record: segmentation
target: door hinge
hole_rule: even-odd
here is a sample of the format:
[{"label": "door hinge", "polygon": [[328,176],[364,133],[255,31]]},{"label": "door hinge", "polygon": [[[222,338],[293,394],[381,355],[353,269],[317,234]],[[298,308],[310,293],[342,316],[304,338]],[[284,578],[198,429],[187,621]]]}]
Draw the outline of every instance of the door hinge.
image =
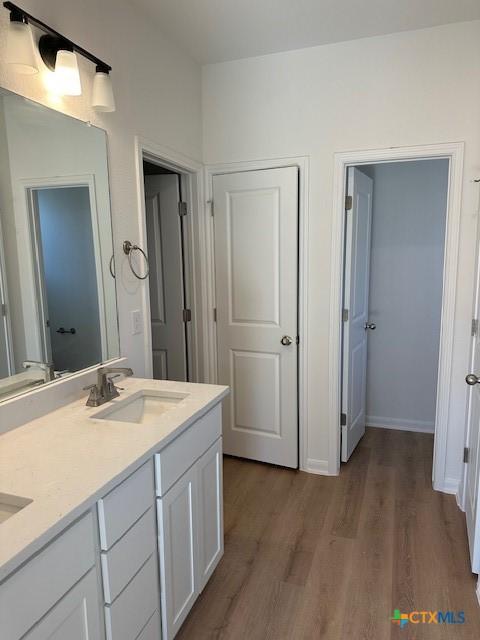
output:
[{"label": "door hinge", "polygon": [[210,200],[206,202],[210,207],[210,212],[211,216],[214,216],[214,204],[213,200]]},{"label": "door hinge", "polygon": [[217,322],[217,310],[215,307],[213,310],[213,321],[216,322]]},{"label": "door hinge", "polygon": [[186,216],[188,212],[187,205],[187,203],[185,202],[179,202],[178,205],[179,216]]},{"label": "door hinge", "polygon": [[473,318],[471,322],[471,335],[472,337],[477,336],[478,332],[478,319]]},{"label": "door hinge", "polygon": [[0,306],[0,315],[4,316],[5,318],[7,315],[7,305],[4,303],[3,302]]},{"label": "door hinge", "polygon": [[300,343],[300,337],[297,335],[295,339],[296,344],[299,345]]},{"label": "door hinge", "polygon": [[191,309],[184,309],[183,312],[183,322],[185,322],[186,323],[191,321],[192,317]]},{"label": "door hinge", "polygon": [[346,211],[350,211],[353,207],[353,198],[351,195],[347,195],[345,198],[345,209]]},{"label": "door hinge", "polygon": [[347,422],[347,418],[346,413],[341,413],[340,418],[340,422],[341,426],[346,426]]},{"label": "door hinge", "polygon": [[464,463],[468,463],[469,461],[469,451],[470,451],[468,447],[466,447],[464,448],[463,457],[463,461]]},{"label": "door hinge", "polygon": [[342,318],[343,322],[347,322],[349,318],[349,310],[347,309],[343,309],[342,314]]}]

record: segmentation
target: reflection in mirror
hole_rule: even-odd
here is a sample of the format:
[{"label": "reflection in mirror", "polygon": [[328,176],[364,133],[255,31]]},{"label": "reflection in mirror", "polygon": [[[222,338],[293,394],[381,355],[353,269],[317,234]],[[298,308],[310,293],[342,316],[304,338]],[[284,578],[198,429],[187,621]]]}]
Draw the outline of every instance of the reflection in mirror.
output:
[{"label": "reflection in mirror", "polygon": [[109,266],[113,251],[105,132],[101,130],[0,89],[0,400],[93,365],[118,357],[119,347],[115,285]]}]

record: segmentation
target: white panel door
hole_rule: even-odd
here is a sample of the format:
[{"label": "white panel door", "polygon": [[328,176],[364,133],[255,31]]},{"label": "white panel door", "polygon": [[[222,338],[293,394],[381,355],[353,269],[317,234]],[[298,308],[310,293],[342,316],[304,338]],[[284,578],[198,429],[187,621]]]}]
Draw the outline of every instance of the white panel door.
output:
[{"label": "white panel door", "polygon": [[[467,446],[469,450],[469,458],[465,471],[465,507],[468,537],[472,569],[472,573],[480,573],[480,526],[479,497],[480,455],[480,382],[476,382],[480,377],[480,337],[477,329],[472,340],[471,372],[467,377],[467,383],[469,383],[467,441]],[[477,263],[477,281],[475,297],[475,318],[480,318],[480,259]]]},{"label": "white panel door", "polygon": [[203,589],[217,565],[223,553],[223,511],[222,488],[222,441],[220,437],[196,463],[197,475],[198,521],[198,572],[199,590]]},{"label": "white panel door", "polygon": [[231,394],[224,403],[224,451],[228,454],[296,468],[298,464],[297,368],[298,210],[298,169],[291,167],[213,176],[218,368],[218,382],[231,386]]},{"label": "white panel door", "polygon": [[150,264],[150,274],[149,278],[153,360],[153,378],[186,381],[187,375],[186,338],[183,315],[184,303],[183,258],[181,219],[179,215],[179,179],[177,175],[167,174],[161,175],[145,176],[147,245]]},{"label": "white panel door", "polygon": [[196,469],[193,465],[158,502],[158,517],[161,591],[163,640],[171,640],[176,634],[194,603],[198,594],[196,573],[197,557]]},{"label": "white panel door", "polygon": [[347,461],[361,438],[365,432],[366,408],[366,384],[367,364],[369,284],[371,227],[372,209],[373,181],[356,168],[349,168],[347,179],[347,193],[352,199],[352,206],[346,213],[345,273],[344,282],[344,313],[348,312],[348,318],[344,321],[343,332],[343,371],[342,410],[346,424],[342,426],[342,444],[341,458],[343,462]]}]

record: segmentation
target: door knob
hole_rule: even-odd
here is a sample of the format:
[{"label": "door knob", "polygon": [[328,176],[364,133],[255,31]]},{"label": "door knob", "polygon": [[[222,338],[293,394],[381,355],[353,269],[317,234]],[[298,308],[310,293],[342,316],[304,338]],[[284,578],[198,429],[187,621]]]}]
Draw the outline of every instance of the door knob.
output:
[{"label": "door knob", "polygon": [[465,379],[467,384],[472,386],[480,382],[480,378],[474,374],[468,374]]},{"label": "door knob", "polygon": [[283,346],[287,346],[291,345],[294,341],[295,340],[291,337],[287,335],[286,335],[282,337],[280,341]]},{"label": "door knob", "polygon": [[365,330],[375,330],[376,328],[376,324],[374,323],[370,323],[366,322],[364,326]]}]

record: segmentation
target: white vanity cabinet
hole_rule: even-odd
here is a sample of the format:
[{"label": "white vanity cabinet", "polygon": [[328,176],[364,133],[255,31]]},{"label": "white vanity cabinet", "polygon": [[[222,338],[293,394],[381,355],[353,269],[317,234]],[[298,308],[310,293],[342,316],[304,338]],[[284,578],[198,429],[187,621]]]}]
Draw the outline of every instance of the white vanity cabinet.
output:
[{"label": "white vanity cabinet", "polygon": [[223,523],[223,491],[222,440],[218,439],[214,444],[199,460],[196,465],[197,498],[198,502],[197,520],[198,561],[197,566],[199,591],[203,589],[221,558],[224,550]]},{"label": "white vanity cabinet", "polygon": [[158,503],[159,555],[161,582],[163,640],[169,640],[174,637],[194,603],[198,594],[197,585],[197,550],[197,524],[198,520],[196,490],[196,470],[194,466],[183,475]]},{"label": "white vanity cabinet", "polygon": [[0,585],[0,627],[2,640],[63,640],[67,638],[78,640],[103,640],[100,610],[100,592],[97,573],[95,540],[97,536],[93,513],[88,512],[15,572]]},{"label": "white vanity cabinet", "polygon": [[106,640],[137,640],[137,638],[170,640],[174,637],[222,556],[223,542],[221,406],[217,405],[195,422],[117,486],[98,502],[98,510],[106,635]]},{"label": "white vanity cabinet", "polygon": [[[219,561],[223,552],[222,464],[221,413],[219,406],[199,420],[192,432],[187,431],[162,452],[156,456],[157,508],[159,539],[159,559],[161,586],[163,640],[171,640],[176,634]],[[192,439],[202,441],[202,447],[191,450]],[[182,461],[183,464],[171,464],[172,460]],[[169,462],[162,468],[163,460]]]},{"label": "white vanity cabinet", "polygon": [[151,458],[98,502],[98,509],[106,636],[106,640],[136,640],[152,618],[159,612],[160,602],[158,579],[153,460]]},{"label": "white vanity cabinet", "polygon": [[151,453],[132,466],[129,473],[95,503],[93,495],[89,510],[0,583],[0,640],[172,640],[223,555],[223,536],[221,405],[217,404],[212,409],[190,424],[177,436],[155,454]]},{"label": "white vanity cabinet", "polygon": [[99,605],[99,594],[96,569],[92,569],[60,600],[22,640],[99,640],[104,637],[101,629]]}]

